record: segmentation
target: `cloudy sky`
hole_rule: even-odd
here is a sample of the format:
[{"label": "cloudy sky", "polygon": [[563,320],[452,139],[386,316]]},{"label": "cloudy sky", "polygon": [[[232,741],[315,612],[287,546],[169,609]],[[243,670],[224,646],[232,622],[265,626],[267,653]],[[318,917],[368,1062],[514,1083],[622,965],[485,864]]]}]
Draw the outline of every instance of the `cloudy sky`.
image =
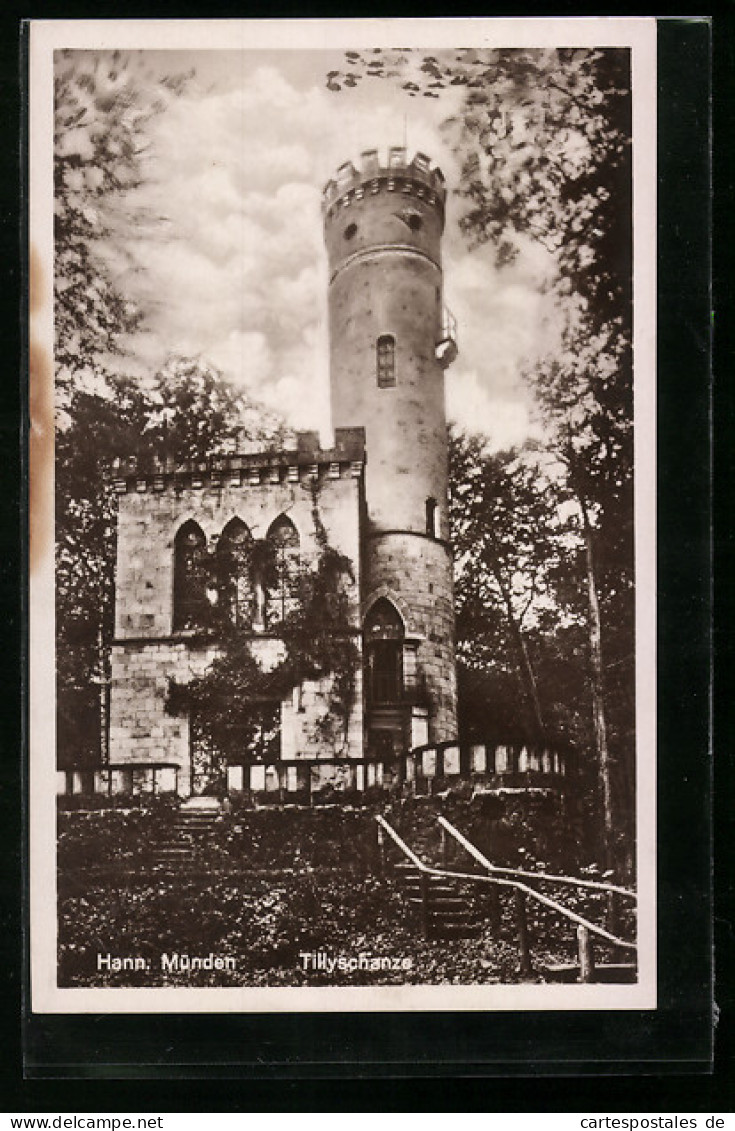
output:
[{"label": "cloudy sky", "polygon": [[[367,80],[337,94],[325,89],[325,74],[344,65],[342,52],[289,50],[147,52],[145,62],[161,75],[194,69],[194,80],[156,122],[139,203],[165,219],[145,232],[121,231],[142,270],[128,271],[120,281],[126,292],[150,312],[147,332],[130,343],[139,373],[155,372],[171,353],[202,356],[220,368],[226,377],[283,414],[295,428],[318,428],[328,437],[329,420],[326,309],[327,276],[320,208],[321,188],[341,163],[365,150],[408,142],[409,151],[423,150],[442,168],[450,189],[457,184],[457,163],[442,134],[441,123],[452,111],[455,94],[446,90],[440,99],[409,98],[388,80]],[[459,358],[447,372],[447,415],[462,427],[486,433],[495,448],[522,441],[529,431],[529,397],[518,376],[523,356],[534,351],[541,333],[539,285],[547,265],[543,251],[528,246],[512,266],[496,272],[489,248],[468,252],[457,227],[460,204],[450,193],[444,246],[445,297],[458,322]]]}]

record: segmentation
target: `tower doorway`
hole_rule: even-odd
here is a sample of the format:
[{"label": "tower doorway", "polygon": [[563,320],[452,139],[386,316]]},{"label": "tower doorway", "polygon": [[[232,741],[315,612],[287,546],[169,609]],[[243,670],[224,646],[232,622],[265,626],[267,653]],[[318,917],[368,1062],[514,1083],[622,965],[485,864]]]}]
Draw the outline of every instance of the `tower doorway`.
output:
[{"label": "tower doorway", "polygon": [[407,742],[407,708],[404,692],[404,652],[405,630],[402,619],[395,607],[387,598],[380,598],[370,609],[364,624],[365,683],[367,743],[369,755],[381,761],[387,761],[398,757],[405,751]]}]

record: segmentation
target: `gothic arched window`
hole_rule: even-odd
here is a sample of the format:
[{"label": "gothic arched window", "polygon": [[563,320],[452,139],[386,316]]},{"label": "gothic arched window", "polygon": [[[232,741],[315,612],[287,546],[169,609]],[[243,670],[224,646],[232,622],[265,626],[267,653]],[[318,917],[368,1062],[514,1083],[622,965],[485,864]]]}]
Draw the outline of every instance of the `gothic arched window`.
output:
[{"label": "gothic arched window", "polygon": [[403,645],[405,633],[402,619],[391,602],[385,598],[380,598],[371,608],[365,620],[364,633],[366,672],[366,686],[368,701],[375,705],[400,703],[403,698]]},{"label": "gothic arched window", "polygon": [[379,336],[376,343],[376,370],[378,387],[382,388],[395,386],[395,337],[389,333]]},{"label": "gothic arched window", "polygon": [[439,537],[439,520],[438,504],[435,498],[430,497],[426,499],[426,533],[432,537]]},{"label": "gothic arched window", "polygon": [[274,567],[274,583],[269,588],[266,610],[266,624],[270,626],[281,621],[298,608],[300,593],[300,541],[297,529],[291,520],[285,515],[281,515],[271,525],[266,536],[273,549]]},{"label": "gothic arched window", "polygon": [[208,574],[206,556],[206,537],[196,522],[190,520],[178,530],[174,542],[173,622],[174,631],[203,627],[206,623],[209,604],[207,597]]},{"label": "gothic arched window", "polygon": [[251,559],[252,537],[249,528],[238,518],[234,518],[225,527],[220,537],[217,548],[218,582],[219,605],[223,616],[233,625],[243,626],[252,624],[254,608],[254,591],[251,575]]}]

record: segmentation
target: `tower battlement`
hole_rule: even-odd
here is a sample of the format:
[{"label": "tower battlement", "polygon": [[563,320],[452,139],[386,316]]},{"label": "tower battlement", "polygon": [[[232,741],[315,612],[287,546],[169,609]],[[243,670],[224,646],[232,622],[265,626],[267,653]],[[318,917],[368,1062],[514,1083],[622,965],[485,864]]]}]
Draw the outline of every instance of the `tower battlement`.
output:
[{"label": "tower battlement", "polygon": [[367,194],[376,194],[382,192],[393,192],[404,195],[413,195],[443,210],[446,197],[445,177],[437,166],[432,166],[430,158],[418,151],[412,160],[408,161],[406,147],[389,147],[386,161],[382,163],[377,149],[362,152],[359,168],[349,161],[339,167],[334,178],[329,179],[323,190],[322,209],[327,221],[339,209],[348,207],[353,201],[362,199]]}]

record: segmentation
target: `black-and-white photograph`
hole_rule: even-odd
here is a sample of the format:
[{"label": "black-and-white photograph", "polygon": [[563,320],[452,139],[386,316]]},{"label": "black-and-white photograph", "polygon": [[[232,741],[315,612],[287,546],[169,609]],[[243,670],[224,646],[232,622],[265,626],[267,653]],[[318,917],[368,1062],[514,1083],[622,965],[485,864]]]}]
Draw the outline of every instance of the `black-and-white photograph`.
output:
[{"label": "black-and-white photograph", "polygon": [[416,21],[413,43],[404,23],[294,25],[290,41],[269,24],[204,24],[200,41],[174,21],[136,36],[113,22],[98,43],[78,27],[45,43],[48,80],[30,89],[49,130],[32,132],[32,267],[39,281],[32,400],[46,425],[32,439],[32,875],[34,990],[49,1011],[156,1009],[156,990],[176,991],[175,1009],[617,1008],[655,1005],[653,796],[655,752],[653,370],[653,164],[635,172],[655,136],[635,52],[654,69],[649,21],[625,21],[627,36],[594,21],[564,38],[545,20],[494,41],[492,21]]}]

